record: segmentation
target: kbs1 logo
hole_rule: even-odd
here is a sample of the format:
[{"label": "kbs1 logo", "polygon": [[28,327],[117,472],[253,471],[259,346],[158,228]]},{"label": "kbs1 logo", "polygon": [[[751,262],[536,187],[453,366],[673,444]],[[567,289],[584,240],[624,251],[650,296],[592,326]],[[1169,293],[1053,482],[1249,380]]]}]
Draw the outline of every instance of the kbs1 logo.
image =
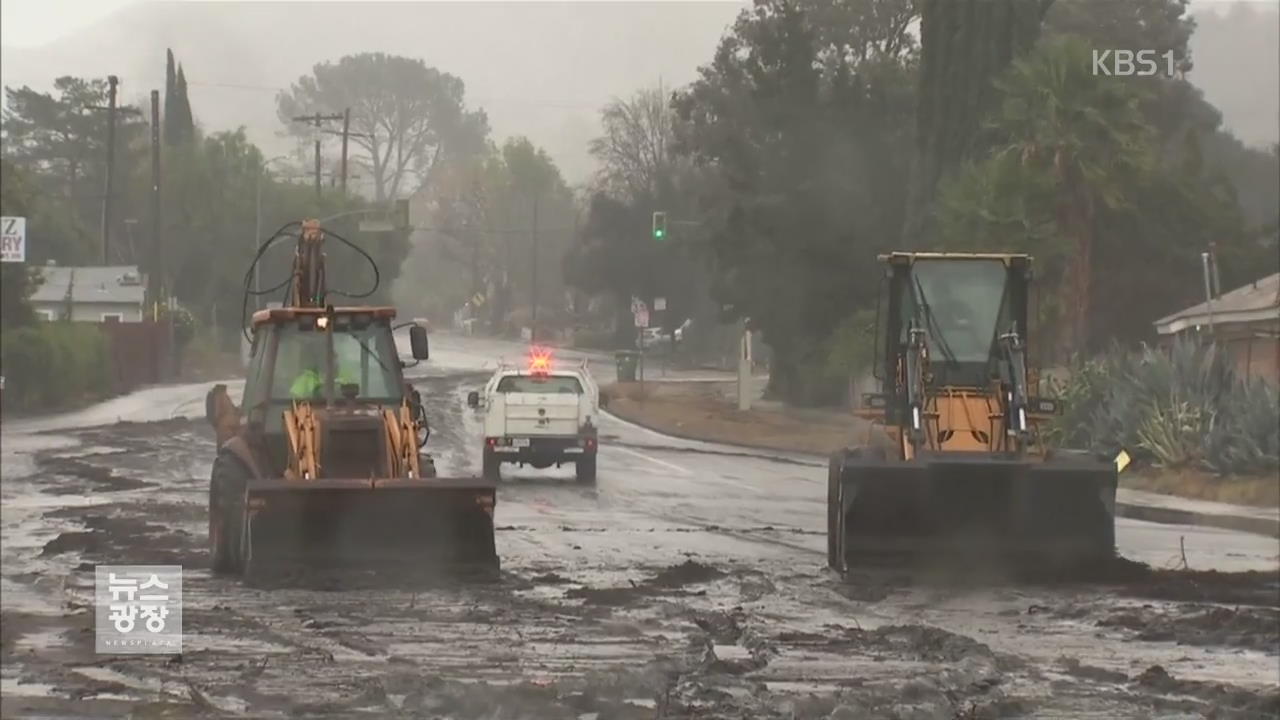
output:
[{"label": "kbs1 logo", "polygon": [[1162,74],[1167,77],[1174,77],[1177,69],[1176,59],[1172,49],[1161,54],[1154,50],[1141,50],[1113,49],[1103,50],[1093,49],[1092,54],[1092,71],[1094,75],[1125,77],[1148,77]]}]

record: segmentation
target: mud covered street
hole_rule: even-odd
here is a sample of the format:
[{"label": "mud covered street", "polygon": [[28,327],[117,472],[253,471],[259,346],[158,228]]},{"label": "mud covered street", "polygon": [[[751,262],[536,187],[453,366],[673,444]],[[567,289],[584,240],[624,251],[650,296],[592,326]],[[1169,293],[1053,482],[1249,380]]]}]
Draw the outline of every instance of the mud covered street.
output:
[{"label": "mud covered street", "polygon": [[[825,469],[812,461],[668,439],[613,419],[604,422],[598,487],[576,486],[571,467],[541,471],[505,467],[496,511],[502,578],[486,584],[445,579],[414,588],[262,589],[208,573],[206,553],[206,491],[214,447],[201,412],[204,387],[152,393],[133,422],[27,422],[5,427],[3,489],[3,717],[137,717],[759,718],[1272,717],[1280,713],[1280,586],[1274,538],[1122,520],[1117,528],[1124,560],[1087,583],[1055,584],[949,574],[861,573],[840,582],[824,568]],[[184,566],[184,652],[181,657],[94,655],[92,583],[94,564],[153,564]],[[484,380],[473,359],[489,352],[442,341],[431,369],[415,380],[429,404],[432,449],[442,475],[478,472],[479,423],[465,405],[465,394]],[[1191,571],[1180,573],[1182,539]]]}]

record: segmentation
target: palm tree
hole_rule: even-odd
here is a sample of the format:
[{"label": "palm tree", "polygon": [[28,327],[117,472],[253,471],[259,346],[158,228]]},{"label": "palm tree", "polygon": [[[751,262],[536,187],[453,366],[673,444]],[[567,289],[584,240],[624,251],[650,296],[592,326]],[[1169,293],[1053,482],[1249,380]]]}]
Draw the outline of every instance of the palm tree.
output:
[{"label": "palm tree", "polygon": [[1129,190],[1153,163],[1151,132],[1140,110],[1141,93],[1136,84],[1122,78],[1094,75],[1090,48],[1082,39],[1065,35],[1045,43],[1032,54],[1016,62],[995,85],[1005,98],[987,126],[998,140],[994,163],[1014,162],[1034,176],[1043,177],[1051,187],[1054,222],[1058,238],[1067,242],[1070,250],[1062,302],[1071,311],[1062,340],[1081,351],[1089,340],[1088,329],[1092,251],[1097,230],[1095,224],[1099,207],[1117,209],[1128,205]]}]

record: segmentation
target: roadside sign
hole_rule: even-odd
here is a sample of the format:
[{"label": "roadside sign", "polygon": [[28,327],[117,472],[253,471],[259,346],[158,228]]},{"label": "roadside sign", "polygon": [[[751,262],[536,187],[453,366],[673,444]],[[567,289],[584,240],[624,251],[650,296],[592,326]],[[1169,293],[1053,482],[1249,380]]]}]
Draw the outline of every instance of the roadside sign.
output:
[{"label": "roadside sign", "polygon": [[0,261],[21,263],[25,262],[26,217],[0,217]]},{"label": "roadside sign", "polygon": [[667,306],[666,299],[663,297],[659,297],[654,299],[654,311],[665,311]]},{"label": "roadside sign", "polygon": [[635,327],[640,328],[647,328],[649,325],[649,313],[647,309],[642,309],[634,313]]}]

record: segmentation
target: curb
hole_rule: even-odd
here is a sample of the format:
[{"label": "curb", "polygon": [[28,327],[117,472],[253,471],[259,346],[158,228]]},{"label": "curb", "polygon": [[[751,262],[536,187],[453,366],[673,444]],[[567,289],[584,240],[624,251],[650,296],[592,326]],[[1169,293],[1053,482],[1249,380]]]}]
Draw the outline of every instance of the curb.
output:
[{"label": "curb", "polygon": [[[1203,513],[1166,507],[1116,502],[1116,516],[1167,525],[1188,525],[1248,533],[1280,539],[1280,521],[1248,516]],[[786,453],[823,462],[827,461],[827,455],[806,451],[711,439],[680,432],[675,432],[624,416],[610,410],[603,411],[611,417],[662,435],[692,442],[706,443],[762,452]]]},{"label": "curb", "polygon": [[1257,517],[1203,513],[1164,507],[1116,502],[1116,516],[1162,524],[1189,525],[1214,528],[1260,535],[1280,539],[1280,521]]},{"label": "curb", "polygon": [[609,409],[602,409],[603,412],[613,418],[642,428],[661,435],[691,442],[706,443],[762,452],[785,453],[824,462],[828,460],[829,454],[823,454],[791,448],[774,447],[738,442],[717,440],[669,430],[619,414]]}]

